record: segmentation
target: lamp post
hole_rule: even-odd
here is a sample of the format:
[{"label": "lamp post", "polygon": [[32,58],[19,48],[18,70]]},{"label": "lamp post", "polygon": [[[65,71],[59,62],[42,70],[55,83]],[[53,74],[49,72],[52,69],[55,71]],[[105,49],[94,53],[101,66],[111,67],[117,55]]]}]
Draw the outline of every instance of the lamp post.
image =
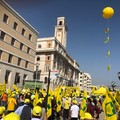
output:
[{"label": "lamp post", "polygon": [[39,63],[36,63],[36,74],[35,85],[35,89],[36,87],[37,80],[38,78],[37,79],[38,73]]}]

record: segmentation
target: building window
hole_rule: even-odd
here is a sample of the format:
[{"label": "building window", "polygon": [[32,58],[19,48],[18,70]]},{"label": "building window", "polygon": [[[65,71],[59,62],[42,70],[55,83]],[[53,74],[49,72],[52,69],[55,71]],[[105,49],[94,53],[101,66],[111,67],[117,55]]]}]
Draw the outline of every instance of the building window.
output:
[{"label": "building window", "polygon": [[1,31],[0,32],[0,39],[3,40],[5,39],[5,32]]},{"label": "building window", "polygon": [[33,35],[29,34],[29,40],[31,40],[32,36]]},{"label": "building window", "polygon": [[11,44],[13,47],[15,43],[15,39],[13,37],[11,40]]},{"label": "building window", "polygon": [[39,43],[38,48],[41,48],[41,44],[40,45]]},{"label": "building window", "polygon": [[5,79],[5,83],[8,83],[10,75],[10,72],[12,71],[6,70]]},{"label": "building window", "polygon": [[2,58],[2,50],[0,50],[0,61]]},{"label": "building window", "polygon": [[61,22],[60,20],[59,25],[62,25],[62,21]]},{"label": "building window", "polygon": [[50,60],[50,56],[49,57],[48,55],[47,60]]},{"label": "building window", "polygon": [[30,51],[30,48],[28,47],[27,52],[29,55]]},{"label": "building window", "polygon": [[12,63],[12,61],[13,55],[9,54],[8,62],[11,63]]},{"label": "building window", "polygon": [[28,66],[28,61],[26,61],[25,66],[26,69]]},{"label": "building window", "polygon": [[33,78],[33,79],[40,80],[41,70],[37,70],[39,71],[34,71]]},{"label": "building window", "polygon": [[20,42],[20,50],[22,50],[23,46],[22,42],[21,44]]},{"label": "building window", "polygon": [[81,75],[84,73],[80,72]]},{"label": "building window", "polygon": [[82,80],[79,81],[82,82]]},{"label": "building window", "polygon": [[14,84],[20,83],[20,73],[16,73],[15,78]]},{"label": "building window", "polygon": [[8,16],[5,14],[4,13],[3,22],[7,23],[8,21]]},{"label": "building window", "polygon": [[48,48],[52,47],[51,46],[50,42],[48,45]]},{"label": "building window", "polygon": [[25,35],[25,29],[22,29],[22,35]]},{"label": "building window", "polygon": [[18,25],[15,21],[14,24],[13,29],[16,30]]},{"label": "building window", "polygon": [[50,60],[50,56],[49,57],[48,55],[47,60]]},{"label": "building window", "polygon": [[48,78],[46,76],[44,79],[44,83],[47,83],[48,82]]},{"label": "building window", "polygon": [[26,78],[27,80],[27,74],[24,74],[23,76],[23,80],[22,85],[26,84],[25,83]]},{"label": "building window", "polygon": [[33,79],[36,79],[36,71],[34,71],[33,75]]},{"label": "building window", "polygon": [[37,57],[37,61],[40,61],[40,57]]},{"label": "building window", "polygon": [[21,58],[18,58],[18,64],[16,65],[20,66],[21,60]]},{"label": "building window", "polygon": [[27,78],[27,74],[24,74],[23,79],[24,80],[28,79]]},{"label": "building window", "polygon": [[50,68],[50,66],[51,65],[47,64],[45,66],[45,71],[48,72]]},{"label": "building window", "polygon": [[57,42],[55,42],[55,48],[57,48]]}]

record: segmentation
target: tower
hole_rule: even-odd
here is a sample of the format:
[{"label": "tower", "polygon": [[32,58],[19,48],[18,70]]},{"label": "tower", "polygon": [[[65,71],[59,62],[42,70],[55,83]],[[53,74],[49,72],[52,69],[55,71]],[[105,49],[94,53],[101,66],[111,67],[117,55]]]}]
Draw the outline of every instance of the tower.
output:
[{"label": "tower", "polygon": [[66,37],[67,39],[67,28],[66,24],[65,17],[58,17],[57,20],[57,25],[55,27],[55,31],[54,35],[61,44],[66,48],[66,44],[67,40]]}]

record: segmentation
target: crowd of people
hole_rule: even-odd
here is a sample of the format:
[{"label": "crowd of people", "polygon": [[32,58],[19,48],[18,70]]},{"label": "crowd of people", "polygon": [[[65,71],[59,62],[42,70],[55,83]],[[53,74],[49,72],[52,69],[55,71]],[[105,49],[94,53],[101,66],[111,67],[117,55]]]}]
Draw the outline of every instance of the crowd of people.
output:
[{"label": "crowd of people", "polygon": [[[8,94],[5,90],[1,95],[0,116],[0,120],[43,120],[100,120],[99,115],[103,112],[102,104],[105,98],[105,96],[100,96],[98,97],[94,96],[90,96],[90,95],[85,98],[80,94],[76,96],[77,95],[73,95],[73,93],[70,93],[60,97],[59,99],[61,99],[61,103],[60,110],[58,111],[56,110],[58,105],[58,103],[55,95],[51,95],[51,104],[49,105],[45,102],[48,102],[48,97],[45,89],[43,90],[36,89],[34,90],[20,90],[22,91],[13,90],[9,93]],[[47,115],[47,110],[48,108],[51,109],[51,112],[48,117]],[[84,116],[81,116],[81,110],[85,111],[84,112]],[[83,108],[83,105],[83,99],[85,99],[85,104]],[[37,92],[37,97],[36,95]]]}]

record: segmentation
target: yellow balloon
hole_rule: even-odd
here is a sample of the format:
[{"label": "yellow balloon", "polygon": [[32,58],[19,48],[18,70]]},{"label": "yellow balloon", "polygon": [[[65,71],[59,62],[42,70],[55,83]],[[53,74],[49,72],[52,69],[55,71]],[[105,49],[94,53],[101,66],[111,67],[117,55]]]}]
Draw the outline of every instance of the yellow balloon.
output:
[{"label": "yellow balloon", "polygon": [[114,14],[114,9],[111,7],[105,7],[102,12],[102,16],[106,19],[110,19]]}]

